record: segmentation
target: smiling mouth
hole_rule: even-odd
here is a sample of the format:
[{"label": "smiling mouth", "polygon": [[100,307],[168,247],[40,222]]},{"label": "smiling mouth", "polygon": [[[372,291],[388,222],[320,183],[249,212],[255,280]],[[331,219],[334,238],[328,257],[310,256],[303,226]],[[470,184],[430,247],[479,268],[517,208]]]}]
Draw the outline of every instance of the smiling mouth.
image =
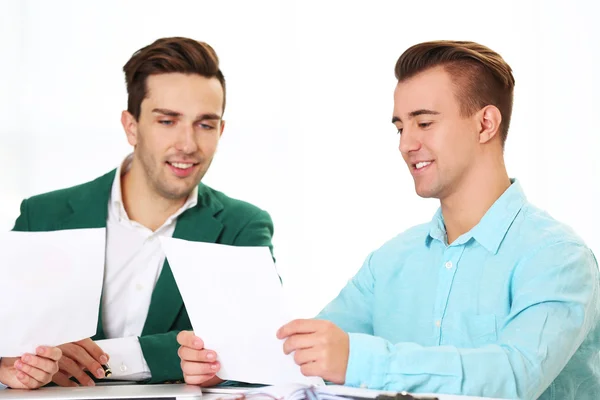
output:
[{"label": "smiling mouth", "polygon": [[421,170],[426,167],[433,163],[433,161],[424,161],[413,164],[412,163],[412,168],[417,171]]},{"label": "smiling mouth", "polygon": [[188,169],[198,164],[199,163],[187,163],[173,162],[169,162],[167,161],[168,164],[176,168],[181,169]]}]

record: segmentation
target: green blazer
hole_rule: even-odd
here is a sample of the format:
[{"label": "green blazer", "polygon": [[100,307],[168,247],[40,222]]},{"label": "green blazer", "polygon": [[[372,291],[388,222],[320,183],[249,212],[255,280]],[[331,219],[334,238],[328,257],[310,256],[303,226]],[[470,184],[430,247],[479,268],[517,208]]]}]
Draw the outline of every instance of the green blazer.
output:
[{"label": "green blazer", "polygon": [[[272,252],[273,223],[268,213],[248,203],[233,199],[200,183],[198,195],[198,204],[178,217],[173,237],[192,241],[216,243],[240,246],[269,246]],[[22,202],[19,216],[14,227],[14,231],[47,231],[88,228],[101,228],[107,225],[109,199],[116,170],[85,184],[32,197]],[[144,356],[152,375],[150,384],[183,379],[178,352],[176,337],[179,331],[192,329],[187,312],[168,263],[166,260],[152,295],[150,307],[142,334],[139,339]],[[101,306],[99,314],[97,333],[92,339],[98,340],[104,339]]]}]

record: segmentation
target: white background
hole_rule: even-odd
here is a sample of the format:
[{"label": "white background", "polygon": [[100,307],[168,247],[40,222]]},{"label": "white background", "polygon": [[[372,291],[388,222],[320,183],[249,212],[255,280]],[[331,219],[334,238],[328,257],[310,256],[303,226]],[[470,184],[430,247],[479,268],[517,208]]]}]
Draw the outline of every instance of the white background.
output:
[{"label": "white background", "polygon": [[575,228],[596,254],[600,254],[599,216],[600,194],[599,130],[600,86],[600,35],[598,6],[592,1],[361,1],[66,1],[0,0],[0,230],[11,230],[23,197],[86,182],[114,168],[130,150],[118,120],[127,104],[122,67],[134,51],[162,36],[186,36],[209,42],[219,54],[228,85],[227,126],[218,154],[204,182],[231,196],[247,200],[269,211],[275,221],[275,253],[285,286],[299,315],[309,317],[318,312],[360,267],[367,254],[398,233],[415,224],[429,221],[438,204],[415,196],[411,178],[398,152],[398,138],[391,123],[395,61],[408,46],[429,39],[475,40],[499,52],[513,68],[516,81],[514,113],[505,153],[510,176],[520,178],[529,200]]}]

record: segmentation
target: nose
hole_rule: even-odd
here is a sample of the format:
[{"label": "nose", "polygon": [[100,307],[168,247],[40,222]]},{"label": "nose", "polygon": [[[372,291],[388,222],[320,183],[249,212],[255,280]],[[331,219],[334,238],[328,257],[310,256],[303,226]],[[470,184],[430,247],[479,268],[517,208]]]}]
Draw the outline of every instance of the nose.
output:
[{"label": "nose", "polygon": [[410,152],[417,151],[421,148],[421,142],[417,136],[417,132],[415,132],[407,128],[404,128],[400,137],[399,149],[402,154],[405,155],[409,154]]},{"label": "nose", "polygon": [[195,131],[193,126],[183,126],[178,134],[177,141],[175,147],[177,150],[185,154],[190,154],[195,153],[198,149],[198,145],[196,139]]}]

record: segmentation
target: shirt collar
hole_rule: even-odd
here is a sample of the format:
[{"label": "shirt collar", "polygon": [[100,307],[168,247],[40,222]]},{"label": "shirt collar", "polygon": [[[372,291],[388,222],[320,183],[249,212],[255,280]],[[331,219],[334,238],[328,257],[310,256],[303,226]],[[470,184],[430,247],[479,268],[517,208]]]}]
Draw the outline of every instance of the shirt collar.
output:
[{"label": "shirt collar", "polygon": [[[490,252],[496,254],[508,230],[521,209],[527,200],[523,190],[517,179],[511,179],[511,185],[496,201],[485,214],[476,226],[466,233],[460,236],[453,244],[460,245],[466,243],[472,238],[480,244]],[[426,240],[426,244],[428,247],[433,239],[439,240],[443,243],[447,243],[447,237],[442,212],[440,206],[430,223],[430,228]]]},{"label": "shirt collar", "polygon": [[[121,219],[130,220],[124,208],[122,197],[121,176],[129,171],[133,158],[133,154],[129,154],[118,167],[115,176],[112,187],[110,201],[110,207],[119,217]],[[198,201],[198,186],[196,186],[190,194],[182,207],[165,222],[170,223],[174,219],[187,210],[196,206]]]}]

